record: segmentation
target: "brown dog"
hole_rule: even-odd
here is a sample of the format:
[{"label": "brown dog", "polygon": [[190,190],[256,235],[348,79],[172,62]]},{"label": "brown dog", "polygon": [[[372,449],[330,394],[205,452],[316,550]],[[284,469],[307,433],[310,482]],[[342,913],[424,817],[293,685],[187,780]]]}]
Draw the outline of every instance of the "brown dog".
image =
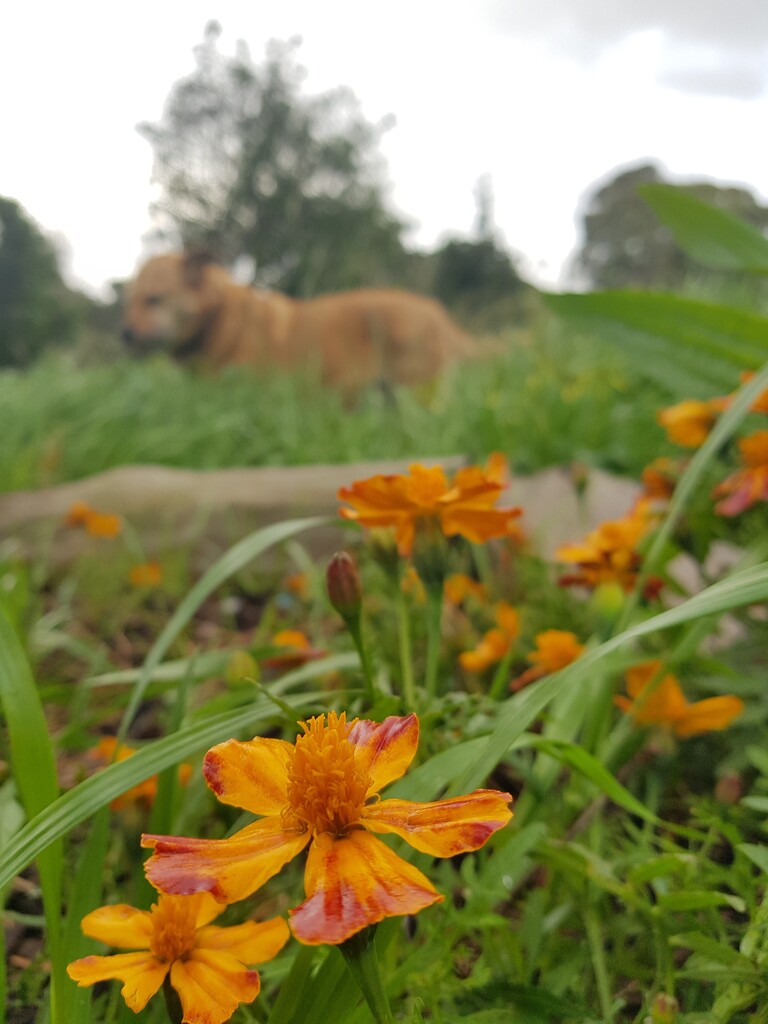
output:
[{"label": "brown dog", "polygon": [[194,360],[214,370],[233,364],[293,368],[316,364],[324,381],[351,397],[366,385],[375,382],[414,384],[434,378],[449,362],[474,353],[474,341],[455,324],[437,301],[401,290],[367,289],[327,295],[301,302],[278,293],[256,290],[237,284],[223,268],[203,256],[175,253],[149,259],[128,289],[123,339],[137,353],[163,349],[180,358]]}]

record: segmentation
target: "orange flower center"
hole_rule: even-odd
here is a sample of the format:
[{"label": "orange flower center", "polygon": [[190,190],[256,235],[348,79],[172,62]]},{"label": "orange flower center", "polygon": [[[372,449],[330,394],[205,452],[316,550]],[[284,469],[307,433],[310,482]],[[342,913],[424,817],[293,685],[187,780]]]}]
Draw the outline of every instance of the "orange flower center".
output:
[{"label": "orange flower center", "polygon": [[329,833],[336,836],[344,836],[359,820],[371,781],[367,772],[361,769],[357,762],[356,747],[347,738],[353,723],[346,723],[346,712],[337,717],[335,711],[300,723],[305,733],[296,740],[292,764],[289,769],[288,797],[291,809],[308,827],[314,834]]},{"label": "orange flower center", "polygon": [[151,908],[152,930],[149,946],[151,952],[161,960],[170,963],[183,958],[192,950],[196,936],[196,920],[199,907],[198,900],[168,895],[160,895],[158,902]]}]

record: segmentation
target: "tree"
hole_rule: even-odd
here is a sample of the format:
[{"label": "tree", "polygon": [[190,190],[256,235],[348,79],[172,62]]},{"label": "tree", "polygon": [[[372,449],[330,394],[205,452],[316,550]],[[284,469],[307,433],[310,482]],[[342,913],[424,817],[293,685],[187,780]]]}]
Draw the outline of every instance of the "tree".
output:
[{"label": "tree", "polygon": [[160,123],[138,126],[154,149],[154,176],[162,191],[153,211],[159,216],[161,232],[176,243],[207,247],[230,264],[247,257],[255,282],[295,295],[395,280],[408,262],[400,240],[403,225],[386,210],[377,146],[382,129],[365,121],[352,94],[344,88],[310,98],[301,93],[303,70],[295,61],[296,42],[268,44],[265,63],[256,66],[243,42],[238,43],[234,57],[221,54],[218,44],[221,28],[215,21],[207,26],[202,44],[195,49],[196,70],[173,86]]},{"label": "tree", "polygon": [[77,312],[75,298],[64,285],[59,272],[56,253],[53,246],[16,201],[0,196],[0,366],[22,367],[28,365],[48,346],[72,342],[77,324]]},{"label": "tree", "polygon": [[[665,182],[655,165],[644,164],[620,172],[607,184],[594,193],[589,202],[584,217],[584,241],[574,260],[575,273],[594,289],[631,287],[636,288],[679,288],[690,274],[702,275],[701,267],[687,257],[674,240],[671,232],[661,223],[636,191],[639,185]],[[763,231],[768,228],[768,209],[759,205],[752,194],[745,188],[720,186],[707,182],[693,182],[682,187],[696,197],[735,215]]]}]

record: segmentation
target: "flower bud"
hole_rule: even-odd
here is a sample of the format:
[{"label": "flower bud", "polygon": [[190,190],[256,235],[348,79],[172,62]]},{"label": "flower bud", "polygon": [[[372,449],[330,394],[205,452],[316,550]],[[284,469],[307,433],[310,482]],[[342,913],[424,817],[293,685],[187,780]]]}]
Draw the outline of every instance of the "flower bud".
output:
[{"label": "flower bud", "polygon": [[358,568],[356,562],[348,552],[337,552],[330,560],[326,574],[326,582],[327,590],[331,603],[334,608],[346,622],[356,619],[360,612],[362,589]]},{"label": "flower bud", "polygon": [[230,657],[225,667],[225,678],[227,685],[231,688],[237,688],[250,685],[251,681],[259,679],[259,667],[250,653],[244,650],[234,651]]},{"label": "flower bud", "polygon": [[679,1004],[675,997],[666,993],[657,993],[654,997],[651,1006],[651,1014],[649,1018],[646,1018],[649,1024],[673,1024],[677,1019],[679,1011]]}]

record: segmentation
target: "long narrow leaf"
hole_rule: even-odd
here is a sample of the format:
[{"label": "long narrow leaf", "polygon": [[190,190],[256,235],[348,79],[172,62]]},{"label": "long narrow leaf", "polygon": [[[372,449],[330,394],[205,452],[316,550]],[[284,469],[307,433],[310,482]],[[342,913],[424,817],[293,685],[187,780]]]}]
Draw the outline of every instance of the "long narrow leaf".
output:
[{"label": "long narrow leaf", "polygon": [[705,266],[719,269],[768,273],[768,240],[755,228],[725,211],[699,199],[686,190],[666,184],[650,184],[637,187],[637,192],[651,208],[661,222],[671,230],[678,244],[692,257]]},{"label": "long narrow leaf", "polygon": [[564,688],[577,686],[602,658],[641,637],[710,615],[715,615],[728,610],[768,599],[768,563],[762,563],[718,582],[678,606],[635,625],[611,638],[600,646],[586,652],[574,663],[512,697],[499,712],[497,725],[474,764],[451,786],[449,792],[455,795],[480,785],[493,769],[510,745]]},{"label": "long narrow leaf", "polygon": [[[0,854],[0,889],[50,845],[78,824],[96,813],[98,809],[143,780],[201,750],[273,718],[276,710],[274,704],[265,697],[258,697],[247,707],[220,714],[182,730],[143,748],[126,760],[111,765],[67,792],[24,826]],[[358,665],[356,655],[346,654],[314,662],[285,677],[281,682],[304,680]],[[285,697],[286,704],[301,709],[313,706],[326,699],[315,691]]]},{"label": "long narrow leaf", "polygon": [[243,539],[226,552],[201,578],[186,595],[152,647],[145,661],[126,708],[118,733],[118,742],[123,741],[148,685],[170,646],[206,598],[220,585],[266,550],[303,531],[328,522],[327,517],[313,517],[277,523],[261,529]]}]

